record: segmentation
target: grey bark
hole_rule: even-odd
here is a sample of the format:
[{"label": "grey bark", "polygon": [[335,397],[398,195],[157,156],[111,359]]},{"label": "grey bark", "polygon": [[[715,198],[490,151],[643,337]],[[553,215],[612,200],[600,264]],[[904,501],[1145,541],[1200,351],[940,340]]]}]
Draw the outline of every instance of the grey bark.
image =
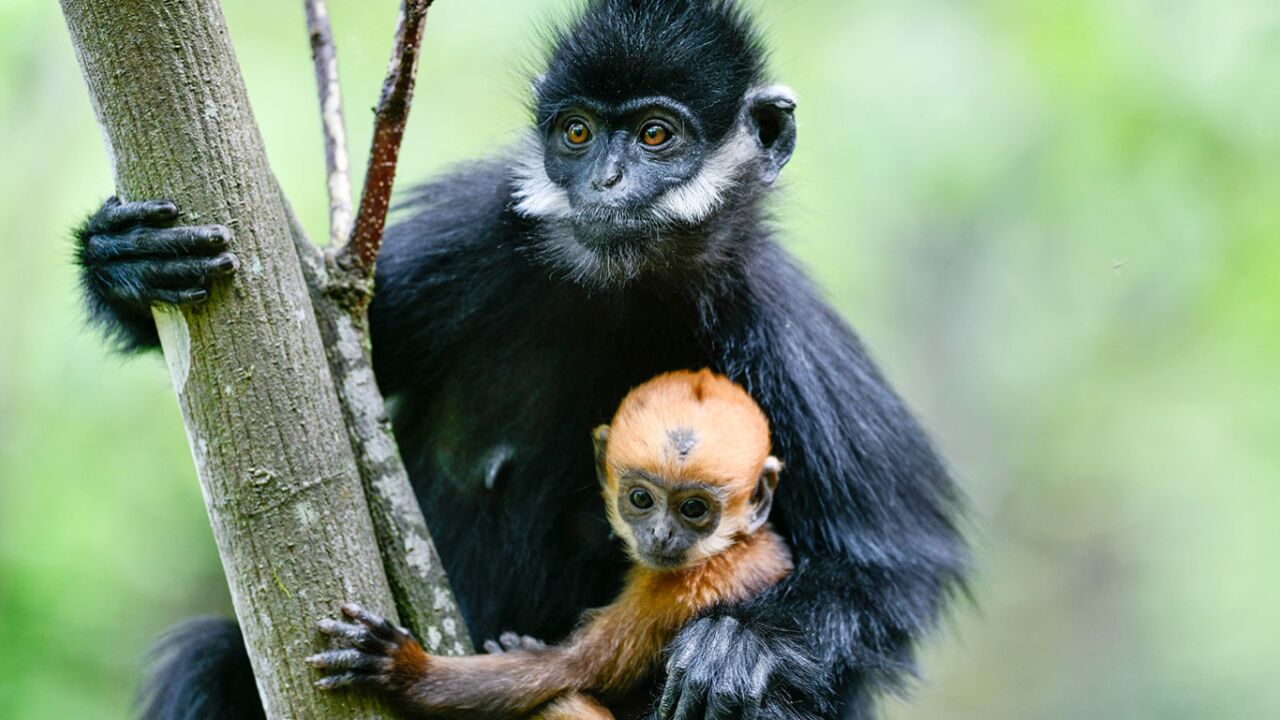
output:
[{"label": "grey bark", "polygon": [[351,272],[337,269],[330,257],[312,244],[286,201],[286,210],[337,390],[383,557],[384,566],[402,621],[433,654],[454,655],[472,654],[473,648],[395,442],[383,397],[377,387],[368,352],[366,302],[350,302],[356,280],[337,280],[351,277]]},{"label": "grey bark", "polygon": [[391,616],[394,609],[352,449],[291,234],[285,206],[272,177],[217,0],[62,0],[62,6],[113,164],[118,192],[125,198],[172,197],[185,211],[184,223],[224,223],[235,231],[234,249],[242,260],[242,271],[200,308],[157,312],[157,320],[213,529],[269,718],[367,718],[387,716],[374,700],[357,694],[324,695],[313,688],[314,674],[301,660],[324,645],[313,627],[342,601],[354,600]]}]

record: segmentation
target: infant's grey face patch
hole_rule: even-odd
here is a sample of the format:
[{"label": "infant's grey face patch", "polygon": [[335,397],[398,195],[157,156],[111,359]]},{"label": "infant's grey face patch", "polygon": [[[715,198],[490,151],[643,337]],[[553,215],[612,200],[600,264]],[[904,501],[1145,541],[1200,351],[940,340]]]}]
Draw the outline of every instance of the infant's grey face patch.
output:
[{"label": "infant's grey face patch", "polygon": [[671,450],[676,456],[681,463],[686,462],[688,457],[696,446],[698,441],[696,433],[690,428],[681,427],[673,429],[668,432],[668,443]]}]

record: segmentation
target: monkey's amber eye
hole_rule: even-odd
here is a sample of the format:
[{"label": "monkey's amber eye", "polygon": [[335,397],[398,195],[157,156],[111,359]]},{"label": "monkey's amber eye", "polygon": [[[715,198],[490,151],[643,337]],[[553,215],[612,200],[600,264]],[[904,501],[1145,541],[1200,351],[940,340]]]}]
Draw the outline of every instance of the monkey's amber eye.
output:
[{"label": "monkey's amber eye", "polygon": [[691,498],[682,503],[680,507],[681,514],[688,519],[695,520],[702,518],[708,513],[708,507],[705,501],[695,498]]},{"label": "monkey's amber eye", "polygon": [[629,495],[629,501],[637,508],[642,509],[648,509],[652,507],[654,503],[652,496],[645,490],[637,488],[631,491]]},{"label": "monkey's amber eye", "polygon": [[641,139],[644,144],[651,147],[657,147],[665,144],[670,137],[670,133],[664,125],[655,122],[647,125],[641,130]]},{"label": "monkey's amber eye", "polygon": [[580,146],[588,142],[591,138],[591,132],[586,123],[580,120],[573,120],[567,126],[565,132],[565,137],[568,143],[576,146]]}]

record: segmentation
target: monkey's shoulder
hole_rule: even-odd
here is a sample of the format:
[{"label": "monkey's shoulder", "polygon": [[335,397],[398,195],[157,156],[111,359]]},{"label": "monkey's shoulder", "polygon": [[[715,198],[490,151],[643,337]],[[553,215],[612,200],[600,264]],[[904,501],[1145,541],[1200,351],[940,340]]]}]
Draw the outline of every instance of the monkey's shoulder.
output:
[{"label": "monkey's shoulder", "polygon": [[413,188],[396,208],[403,213],[400,219],[388,229],[379,262],[388,265],[393,274],[407,264],[421,263],[470,251],[479,251],[502,245],[512,234],[524,231],[527,225],[513,210],[510,163],[502,158],[489,158],[458,167]]}]

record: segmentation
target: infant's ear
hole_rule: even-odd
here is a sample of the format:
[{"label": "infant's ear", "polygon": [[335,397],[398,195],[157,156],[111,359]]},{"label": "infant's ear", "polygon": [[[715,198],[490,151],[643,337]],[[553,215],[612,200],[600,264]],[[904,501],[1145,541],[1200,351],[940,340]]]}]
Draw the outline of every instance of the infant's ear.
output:
[{"label": "infant's ear", "polygon": [[776,490],[784,464],[777,458],[771,455],[767,457],[763,467],[762,477],[768,484],[770,491]]},{"label": "infant's ear", "polygon": [[776,457],[769,456],[765,462],[751,499],[750,512],[747,529],[749,533],[758,530],[767,521],[772,505],[774,493],[778,484],[783,465]]},{"label": "infant's ear", "polygon": [[609,425],[601,425],[593,430],[592,435],[597,476],[601,487],[605,487],[607,483],[607,474],[605,470],[605,460],[608,438],[610,429]]}]

